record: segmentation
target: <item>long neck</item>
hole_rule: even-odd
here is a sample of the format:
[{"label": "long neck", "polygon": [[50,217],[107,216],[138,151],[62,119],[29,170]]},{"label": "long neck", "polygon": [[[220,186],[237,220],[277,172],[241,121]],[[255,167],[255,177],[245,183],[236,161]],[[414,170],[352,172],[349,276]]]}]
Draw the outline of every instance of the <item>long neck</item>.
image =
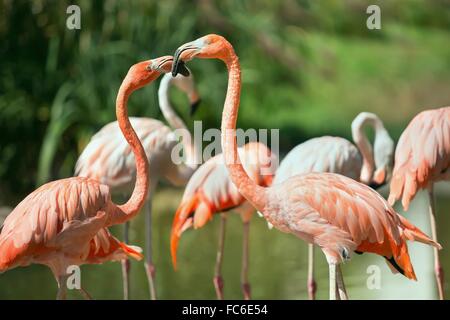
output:
[{"label": "long neck", "polygon": [[368,124],[375,130],[376,134],[379,132],[380,124],[382,128],[383,127],[380,120],[374,115],[369,113],[362,113],[356,117],[352,123],[352,133],[353,139],[359,150],[362,156],[363,160],[363,164],[361,170],[361,174],[360,179],[362,183],[368,184],[371,182],[375,166],[374,161],[373,149],[368,139],[364,129]]},{"label": "long neck", "polygon": [[227,64],[228,74],[228,87],[222,117],[222,144],[224,152],[226,165],[228,169],[231,179],[238,189],[241,194],[259,211],[263,211],[266,204],[265,192],[265,188],[258,185],[249,177],[243,167],[239,157],[236,138],[236,124],[240,99],[241,81],[241,73],[238,58],[230,44],[228,44],[228,56],[222,60]]},{"label": "long neck", "polygon": [[186,125],[181,118],[177,115],[172,106],[170,102],[169,95],[169,90],[172,83],[173,83],[171,74],[165,74],[161,81],[158,93],[159,105],[164,117],[171,127],[181,132],[183,135],[182,141],[184,149],[186,153],[186,166],[192,169],[196,169],[198,165],[197,156],[199,147],[193,139],[191,134]]},{"label": "long neck", "polygon": [[119,90],[116,102],[116,114],[119,126],[125,138],[130,146],[135,157],[136,171],[136,180],[133,192],[129,200],[125,204],[117,206],[119,210],[119,212],[111,222],[111,224],[116,224],[125,222],[133,218],[139,211],[146,201],[149,189],[149,167],[147,158],[144,149],[129,120],[127,109],[127,102],[130,95],[134,90],[126,79],[124,81]]}]

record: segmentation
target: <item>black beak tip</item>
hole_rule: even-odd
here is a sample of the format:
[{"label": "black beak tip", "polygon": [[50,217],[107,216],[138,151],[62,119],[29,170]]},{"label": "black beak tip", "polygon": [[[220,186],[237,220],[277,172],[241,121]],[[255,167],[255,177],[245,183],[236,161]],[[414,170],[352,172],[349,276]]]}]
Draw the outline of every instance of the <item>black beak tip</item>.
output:
[{"label": "black beak tip", "polygon": [[196,112],[197,111],[199,106],[201,102],[201,99],[198,99],[198,100],[191,104],[190,112],[190,116],[193,116]]},{"label": "black beak tip", "polygon": [[178,60],[173,64],[172,71],[172,76],[174,77],[179,73],[186,77],[190,75],[190,73],[185,64],[182,60]]},{"label": "black beak tip", "polygon": [[372,181],[369,185],[369,187],[370,187],[375,190],[376,190],[382,187],[387,183],[385,182],[384,182],[380,184],[373,182]]}]

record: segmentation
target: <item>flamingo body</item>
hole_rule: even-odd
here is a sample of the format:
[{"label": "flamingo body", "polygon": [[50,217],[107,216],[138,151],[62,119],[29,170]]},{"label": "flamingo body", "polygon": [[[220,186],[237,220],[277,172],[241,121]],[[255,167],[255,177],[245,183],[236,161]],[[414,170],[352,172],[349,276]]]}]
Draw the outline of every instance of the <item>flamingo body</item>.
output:
[{"label": "flamingo body", "polygon": [[[216,214],[232,209],[237,208],[241,215],[244,222],[248,222],[254,210],[247,202],[230,179],[224,160],[223,155],[219,154],[205,162],[193,175],[187,185],[181,202],[175,215],[172,229],[171,244],[172,254],[174,265],[176,265],[176,254],[179,238],[184,231],[190,227],[198,228],[202,227]],[[274,156],[264,144],[258,143],[249,143],[239,149],[239,153],[243,159],[245,169],[249,175],[257,184],[265,186],[270,185],[273,178],[274,170],[276,170],[269,165],[276,162]]]},{"label": "flamingo body", "polygon": [[[83,151],[78,160],[75,169],[75,175],[83,177],[89,177],[109,186],[114,193],[129,193],[134,184],[136,173],[136,168],[134,164],[134,156],[129,145],[121,133],[117,120],[106,125],[97,133],[92,137],[89,143]],[[173,148],[178,142],[174,134],[170,128],[158,120],[147,118],[130,117],[130,121],[138,136],[141,141],[150,164],[150,172],[164,173],[171,170],[167,167],[174,163],[170,159],[170,154]],[[152,181],[153,185],[157,181]]]},{"label": "flamingo body", "polygon": [[395,154],[395,164],[390,189],[389,201],[392,205],[396,200],[401,199],[404,209],[407,210],[410,203],[420,189],[426,189],[432,183],[444,180],[450,180],[450,107],[445,107],[439,109],[427,110],[420,113],[412,120],[400,137]]},{"label": "flamingo body", "polygon": [[118,208],[111,202],[109,187],[91,179],[75,177],[55,181],[45,184],[27,196],[8,216],[4,222],[0,236],[0,272],[19,266],[26,266],[32,263],[43,264],[49,266],[56,277],[65,273],[68,266],[89,263],[100,263],[110,260],[117,260],[129,255],[135,258],[141,259],[140,249],[126,245],[111,236],[107,228],[110,224]]},{"label": "flamingo body", "polygon": [[290,177],[298,174],[314,172],[329,172],[342,174],[355,180],[359,180],[362,164],[362,158],[356,146],[346,139],[340,137],[324,136],[311,139],[297,146],[289,152],[280,164],[273,182],[275,184],[282,182]]},{"label": "flamingo body", "polygon": [[421,241],[430,244],[434,243],[428,237],[396,213],[378,193],[369,187],[339,174],[325,173],[309,173],[295,176],[278,185],[272,186],[267,193],[269,201],[265,210],[272,213],[266,217],[279,230],[293,234],[308,242],[318,245],[324,252],[330,262],[337,264],[351,257],[353,252],[369,252],[378,254],[385,257],[392,265],[393,261],[399,266],[398,270],[411,279],[416,279],[408,254],[406,243],[406,239]]}]

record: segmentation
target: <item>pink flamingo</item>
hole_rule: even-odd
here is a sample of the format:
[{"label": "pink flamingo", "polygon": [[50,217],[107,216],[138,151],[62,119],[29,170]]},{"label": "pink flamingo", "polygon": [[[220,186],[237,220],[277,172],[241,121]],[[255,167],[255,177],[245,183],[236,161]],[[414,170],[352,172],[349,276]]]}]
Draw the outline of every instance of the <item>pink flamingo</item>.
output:
[{"label": "pink flamingo", "polygon": [[[423,111],[413,118],[401,136],[399,140],[395,154],[395,164],[390,187],[389,204],[394,205],[395,201],[401,199],[404,210],[407,211],[410,203],[413,199],[419,190],[424,189],[428,190],[429,200],[429,214],[433,240],[437,242],[436,218],[434,204],[433,186],[435,182],[441,181],[450,180],[450,107],[445,107],[438,109]],[[444,280],[444,274],[440,263],[438,250],[434,249],[434,255],[435,273],[439,296],[442,301],[444,298],[444,292],[443,288]]]},{"label": "pink flamingo", "polygon": [[[197,166],[196,156],[198,147],[193,141],[190,133],[182,119],[175,113],[169,100],[169,88],[173,84],[187,94],[191,104],[191,114],[195,111],[200,101],[194,82],[193,76],[181,76],[173,77],[169,74],[165,74],[162,78],[158,93],[159,103],[160,108],[165,118],[172,128],[167,126],[157,119],[132,117],[130,121],[144,147],[145,152],[150,164],[151,179],[148,198],[146,205],[145,235],[146,237],[145,268],[149,286],[150,297],[156,300],[155,271],[152,255],[152,228],[151,201],[153,193],[159,181],[164,178],[177,186],[185,185]],[[131,194],[136,175],[136,169],[134,165],[134,155],[120,131],[118,122],[114,121],[106,125],[92,137],[90,141],[81,154],[76,164],[75,175],[83,177],[89,177],[109,186],[113,194]],[[186,151],[186,164],[177,165],[171,159],[172,150],[178,143],[178,137],[172,129],[178,130],[184,135],[182,140],[183,146]],[[124,295],[124,299],[128,300],[130,287],[129,283],[130,264],[128,259],[122,261],[122,272]],[[128,243],[129,221],[124,226],[124,242]]]},{"label": "pink flamingo", "polygon": [[239,158],[236,141],[236,122],[240,99],[241,75],[239,62],[232,46],[225,38],[212,34],[185,44],[178,48],[175,54],[172,73],[177,74],[178,68],[184,66],[184,62],[195,58],[218,58],[226,64],[228,71],[228,88],[224,106],[222,121],[222,143],[226,164],[232,181],[244,197],[276,228],[283,232],[290,233],[308,242],[319,246],[325,254],[329,266],[330,284],[330,299],[346,299],[347,295],[339,263],[349,259],[354,252],[360,253],[367,252],[375,253],[384,257],[391,269],[400,272],[410,279],[416,279],[409,255],[406,240],[415,240],[441,248],[439,244],[432,240],[407,220],[395,212],[379,194],[368,186],[341,175],[330,173],[311,173],[294,176],[279,184],[273,184],[269,187],[263,187],[254,182],[245,171]]},{"label": "pink flamingo", "polygon": [[[327,172],[340,174],[374,187],[382,185],[391,174],[394,148],[394,144],[382,122],[374,113],[362,112],[352,121],[352,135],[356,146],[346,139],[339,137],[325,136],[311,139],[297,146],[289,152],[280,164],[273,182],[275,184],[280,183],[295,175],[313,172]],[[307,286],[309,299],[314,300],[317,286],[314,277],[314,245],[308,244],[308,278]],[[363,132],[366,125],[372,126],[375,131],[374,152],[367,137]]]},{"label": "pink flamingo", "polygon": [[46,265],[51,269],[58,283],[58,299],[65,298],[67,271],[68,266],[90,263],[99,263],[110,260],[123,259],[127,254],[140,259],[140,253],[132,247],[126,245],[111,236],[106,228],[129,221],[138,213],[146,200],[149,188],[148,173],[148,164],[145,152],[128,118],[127,109],[127,101],[132,92],[152,82],[161,74],[170,71],[173,59],[170,55],[156,59],[141,62],[132,66],[120,87],[116,102],[116,114],[120,128],[135,155],[136,177],[135,187],[128,201],[120,206],[112,202],[109,186],[92,179],[81,177],[73,177],[47,183],[31,193],[8,215],[1,229],[0,238],[0,273],[18,266],[26,266],[33,263]]},{"label": "pink flamingo", "polygon": [[[215,272],[213,281],[218,299],[223,300],[223,280],[221,272],[222,266],[227,211],[234,210],[240,214],[243,222],[243,251],[241,275],[241,284],[245,300],[250,299],[250,286],[248,281],[249,237],[249,225],[254,209],[238,191],[230,179],[224,161],[223,155],[219,154],[205,162],[193,175],[187,185],[182,199],[174,218],[171,234],[171,250],[174,267],[176,267],[176,254],[179,240],[183,232],[192,226],[196,229],[202,227],[216,214],[221,214],[221,222]],[[276,158],[264,144],[253,142],[239,148],[239,152],[244,161],[245,170],[257,184],[265,186],[270,185],[276,166]]]}]

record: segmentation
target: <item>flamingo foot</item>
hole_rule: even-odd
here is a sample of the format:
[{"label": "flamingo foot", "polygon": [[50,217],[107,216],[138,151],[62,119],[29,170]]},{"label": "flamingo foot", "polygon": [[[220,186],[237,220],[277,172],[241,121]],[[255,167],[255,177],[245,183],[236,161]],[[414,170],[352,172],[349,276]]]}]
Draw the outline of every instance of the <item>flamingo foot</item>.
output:
[{"label": "flamingo foot", "polygon": [[151,300],[156,300],[156,292],[155,283],[156,269],[153,263],[145,262],[145,268],[148,281],[149,285],[150,296]]},{"label": "flamingo foot", "polygon": [[317,285],[314,279],[309,279],[307,285],[308,290],[308,294],[309,300],[315,300],[316,298]]},{"label": "flamingo foot", "polygon": [[435,268],[435,274],[438,288],[439,298],[440,300],[444,300],[444,271],[440,264],[437,264]]},{"label": "flamingo foot", "polygon": [[244,299],[245,300],[251,300],[251,287],[249,283],[244,283],[242,284],[242,288]]},{"label": "flamingo foot", "polygon": [[224,299],[223,294],[223,286],[224,288],[223,278],[220,276],[215,276],[213,279],[213,281],[217,297],[218,300],[222,300]]}]

